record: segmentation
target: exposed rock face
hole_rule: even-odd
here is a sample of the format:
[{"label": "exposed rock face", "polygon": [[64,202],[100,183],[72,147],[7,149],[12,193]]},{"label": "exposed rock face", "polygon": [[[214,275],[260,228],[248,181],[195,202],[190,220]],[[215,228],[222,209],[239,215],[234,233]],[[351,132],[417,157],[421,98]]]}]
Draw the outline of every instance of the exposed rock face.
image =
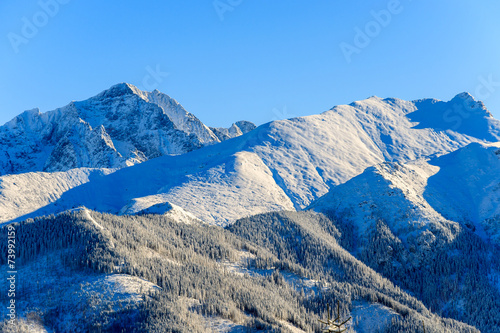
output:
[{"label": "exposed rock face", "polygon": [[119,168],[136,164],[162,155],[178,155],[246,133],[256,126],[249,122],[241,122],[242,129],[234,125],[229,129],[218,129],[226,135],[217,135],[192,114],[186,111],[177,101],[158,91],[144,92],[129,84],[123,83],[114,86],[92,98],[79,102],[72,102],[67,106],[43,114],[37,109],[24,112],[0,128],[0,174],[14,174],[33,171],[62,171],[79,167],[104,168]]}]

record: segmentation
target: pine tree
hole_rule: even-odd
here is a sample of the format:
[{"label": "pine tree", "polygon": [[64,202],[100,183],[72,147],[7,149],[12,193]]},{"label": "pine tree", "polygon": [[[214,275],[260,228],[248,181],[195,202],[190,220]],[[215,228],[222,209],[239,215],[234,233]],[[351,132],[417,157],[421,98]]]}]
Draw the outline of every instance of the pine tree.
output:
[{"label": "pine tree", "polygon": [[324,333],[328,333],[332,332],[335,333],[339,333],[343,332],[347,330],[347,328],[341,328],[353,317],[350,317],[342,322],[340,322],[340,305],[338,300],[337,305],[337,315],[335,319],[333,320],[330,319],[330,307],[328,303],[327,306],[327,321],[324,321],[319,319],[319,321],[327,326],[323,331]]}]

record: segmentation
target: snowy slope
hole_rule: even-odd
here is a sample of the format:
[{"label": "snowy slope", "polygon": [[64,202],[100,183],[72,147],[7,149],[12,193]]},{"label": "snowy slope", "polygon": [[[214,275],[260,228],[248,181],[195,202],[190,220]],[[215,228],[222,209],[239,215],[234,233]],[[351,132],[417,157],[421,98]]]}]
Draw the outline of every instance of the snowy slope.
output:
[{"label": "snowy slope", "polygon": [[[152,205],[149,200],[143,200],[142,198],[137,200],[133,200],[129,205],[122,208],[121,214],[134,215],[132,214],[143,215],[152,214],[163,215],[172,219],[178,222],[187,224],[194,223],[204,223],[200,220],[197,217],[178,206],[168,202],[164,202],[160,201],[160,203]],[[144,207],[147,207],[141,210],[139,210]]]},{"label": "snowy slope", "polygon": [[430,161],[429,163],[439,167],[439,172],[428,180],[428,185],[424,194],[427,201],[438,212],[446,218],[461,222],[481,236],[485,235],[500,244],[500,143],[489,145],[471,144],[460,150]]},{"label": "snowy slope", "polygon": [[[370,323],[381,327],[394,325],[390,319],[410,321],[414,326],[422,321],[442,332],[449,326],[453,332],[479,332],[466,325],[437,316],[416,299],[356,259],[337,244],[336,239],[321,227],[327,219],[319,214],[286,212],[275,214],[263,214],[239,221],[229,230],[198,224],[189,225],[154,216],[120,217],[76,208],[72,213],[15,224],[19,236],[16,242],[22,250],[17,261],[16,310],[22,323],[37,325],[40,331],[71,332],[115,331],[164,332],[177,327],[179,332],[230,332],[256,331],[255,318],[270,321],[279,332],[309,332],[317,330],[317,320],[326,314],[316,306],[337,299],[342,306],[342,317],[352,314],[355,332],[369,332],[366,324]],[[209,313],[200,310],[215,304],[223,304],[221,308]],[[292,248],[304,256],[287,255],[282,261],[276,254],[291,254]],[[195,329],[186,325],[193,322],[202,325]],[[5,289],[9,281],[2,279],[0,286]],[[9,299],[4,297],[0,302],[5,307]],[[157,316],[171,320],[159,320],[154,326]],[[4,328],[5,320],[0,322],[0,332]],[[8,270],[4,259],[1,269]],[[311,259],[320,265],[311,264]]]},{"label": "snowy slope", "polygon": [[[257,145],[254,149],[273,172],[276,181],[282,186],[297,208],[303,208],[315,199],[327,192],[330,186],[342,183],[363,171],[367,167],[386,161],[408,161],[419,157],[450,152],[471,142],[484,141],[483,137],[476,137],[466,134],[468,122],[455,131],[449,129],[419,128],[420,124],[412,121],[413,117],[421,113],[427,113],[428,104],[432,102],[433,112],[427,116],[440,119],[446,111],[456,105],[458,98],[464,103],[472,100],[469,94],[461,94],[453,100],[447,103],[433,101],[426,103],[420,101],[408,102],[397,99],[382,99],[375,97],[348,105],[341,105],[319,115],[274,122],[270,124],[265,134],[259,132],[266,142]],[[489,128],[486,132],[495,142],[500,138],[500,122],[491,117],[486,109],[476,117]],[[436,102],[441,109],[435,108]]]},{"label": "snowy slope", "polygon": [[[500,305],[500,296],[498,286],[498,246],[500,242],[500,142],[492,144],[472,143],[451,153],[431,158],[424,158],[404,163],[387,162],[368,168],[361,174],[344,183],[334,187],[325,195],[311,204],[308,208],[329,214],[342,231],[344,243],[356,257],[403,288],[413,293],[427,305],[452,318],[458,318],[482,327],[481,331],[490,331],[486,322],[479,323],[467,309],[476,308],[482,304]],[[491,329],[499,327],[496,323]]]},{"label": "snowy slope", "polygon": [[[65,310],[61,315],[57,324],[58,332],[85,332],[84,323],[92,319],[104,317],[103,313],[125,309],[136,310],[147,297],[147,293],[161,289],[149,281],[133,276],[124,274],[91,274],[65,269],[61,257],[61,251],[41,256],[35,261],[22,266],[17,272],[18,279],[23,281],[23,288],[32,291],[23,293],[23,299],[18,301],[17,308],[20,324],[29,320],[30,327],[36,327],[38,331],[32,329],[24,331],[20,330],[15,332],[54,332],[44,326],[43,320],[39,320],[32,314],[53,311],[58,313],[58,306],[63,305]],[[7,288],[6,282],[2,281],[0,287]],[[104,325],[106,319],[101,319]]]},{"label": "snowy slope", "polygon": [[158,91],[144,92],[129,84],[121,83],[85,101],[73,102],[66,106],[43,114],[37,109],[24,112],[0,128],[0,175],[33,171],[61,171],[81,167],[104,168],[116,168],[133,165],[158,156],[182,154],[235,136],[241,135],[242,131],[231,132],[225,137],[220,137],[193,115],[185,110],[177,101]]},{"label": "snowy slope", "polygon": [[359,234],[367,237],[374,228],[378,220],[384,220],[394,234],[405,239],[410,237],[412,242],[419,245],[419,250],[430,247],[434,241],[452,240],[458,228],[458,222],[475,232],[482,237],[488,237],[499,243],[500,236],[500,143],[488,144],[473,143],[465,147],[451,153],[430,159],[422,159],[405,163],[387,162],[369,168],[360,175],[343,184],[334,187],[325,195],[311,204],[309,208],[318,211],[334,211],[337,216],[351,221],[358,229]]},{"label": "snowy slope", "polygon": [[355,305],[351,313],[353,319],[353,324],[356,333],[368,333],[376,331],[383,331],[386,327],[390,323],[392,319],[397,317],[397,313],[387,307],[377,303],[359,302],[354,302]]},{"label": "snowy slope", "polygon": [[[472,142],[485,142],[496,140],[500,137],[500,122],[492,118],[481,102],[476,102],[467,94],[460,94],[448,103],[431,100],[409,102],[397,99],[382,99],[374,97],[347,105],[338,106],[322,114],[273,122],[263,125],[241,136],[178,156],[165,156],[122,170],[69,191],[54,203],[32,214],[43,214],[82,205],[98,210],[116,213],[121,212],[138,212],[153,205],[167,202],[178,206],[209,223],[226,224],[238,218],[265,211],[297,209],[302,209],[326,193],[332,186],[344,183],[367,168],[385,161],[405,162],[426,156],[436,156],[453,151]],[[443,115],[458,105],[465,106],[476,112],[469,116],[469,121],[454,129],[447,128],[436,129],[412,120],[425,113],[427,123],[447,123]],[[11,197],[3,197],[3,205],[15,211]],[[488,128],[487,132],[479,131],[482,125]]]},{"label": "snowy slope", "polygon": [[[100,180],[92,181],[68,191],[51,204],[33,212],[29,216],[43,215],[81,205],[101,211],[129,214],[147,213],[150,206],[153,211],[171,204],[178,206],[205,222],[217,224],[224,224],[255,212],[260,213],[269,211],[293,209],[293,205],[280,187],[274,182],[271,171],[267,168],[256,154],[244,151],[227,156],[226,154],[214,155],[207,160],[204,149],[189,154],[173,157],[155,159],[133,167],[121,169],[116,177],[105,177]],[[5,209],[16,215],[16,207],[10,197],[3,197]],[[209,150],[216,149],[212,145]],[[219,144],[227,146],[226,142]]]},{"label": "snowy slope", "polygon": [[67,171],[68,172],[33,172],[16,175],[8,175],[0,176],[0,222],[7,221],[21,215],[27,214],[56,200],[64,193],[70,189],[86,183],[91,180],[108,175],[116,170],[110,169],[97,169],[81,168]]}]

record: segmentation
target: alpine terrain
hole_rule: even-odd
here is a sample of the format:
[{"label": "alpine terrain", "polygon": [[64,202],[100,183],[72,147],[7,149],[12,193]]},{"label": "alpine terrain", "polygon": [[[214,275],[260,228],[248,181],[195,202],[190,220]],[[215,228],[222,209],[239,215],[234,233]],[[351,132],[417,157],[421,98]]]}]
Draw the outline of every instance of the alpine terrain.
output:
[{"label": "alpine terrain", "polygon": [[[229,128],[208,127],[171,97],[158,91],[146,92],[123,82],[89,99],[44,113],[36,109],[24,112],[0,128],[0,218],[2,236],[15,243],[15,266],[10,262],[8,241],[0,242],[0,267],[5,273],[15,271],[13,280],[1,279],[0,302],[5,310],[15,301],[14,319],[6,315],[0,327],[5,332],[320,332],[328,328],[320,320],[339,319],[350,332],[500,332],[500,121],[495,120],[482,102],[463,92],[447,102],[431,99],[412,101],[375,97],[335,107],[320,114],[266,123],[257,127],[249,121],[237,121]],[[15,284],[15,297],[7,292]],[[328,303],[336,311],[327,313]]]}]

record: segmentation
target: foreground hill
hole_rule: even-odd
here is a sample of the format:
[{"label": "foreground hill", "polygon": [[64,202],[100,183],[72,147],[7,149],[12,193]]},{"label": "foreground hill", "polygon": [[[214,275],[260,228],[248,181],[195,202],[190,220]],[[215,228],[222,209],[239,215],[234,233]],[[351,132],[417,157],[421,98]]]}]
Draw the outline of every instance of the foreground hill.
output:
[{"label": "foreground hill", "polygon": [[371,168],[343,184],[334,187],[325,195],[311,204],[309,208],[323,212],[333,218],[344,236],[342,244],[360,260],[420,299],[432,310],[442,315],[462,320],[479,328],[485,332],[500,332],[500,317],[494,314],[500,306],[500,211],[500,143],[487,145],[474,143],[451,153],[430,159],[423,159],[406,163],[384,163]]},{"label": "foreground hill", "polygon": [[[349,332],[386,332],[417,331],[424,322],[427,332],[479,332],[474,328],[454,320],[444,319],[431,312],[416,298],[405,292],[349,254],[337,241],[341,235],[326,217],[318,214],[287,212],[265,214],[240,220],[228,230],[191,220],[181,224],[175,219],[159,215],[117,216],[80,209],[54,216],[10,224],[16,231],[18,283],[16,301],[19,324],[12,331],[27,332],[30,325],[42,332],[132,331],[137,332],[232,332],[255,331],[280,332],[321,332],[318,319],[327,317],[325,304],[340,301],[342,318],[354,317],[349,326]],[[4,292],[0,297],[0,303],[6,306],[9,300]],[[7,270],[5,257],[1,256],[2,269]],[[9,326],[4,322],[1,331],[9,333]],[[6,245],[0,245],[1,253],[6,253]],[[0,286],[6,288],[7,280],[2,280]],[[8,227],[3,227],[0,231],[6,234]]]},{"label": "foreground hill", "polygon": [[[397,99],[382,99],[374,97],[347,105],[342,105],[318,115],[271,122],[261,126],[244,135],[177,156],[163,156],[131,167],[125,168],[104,177],[97,177],[77,187],[68,184],[63,191],[55,191],[49,183],[41,189],[31,189],[25,175],[1,177],[0,204],[4,208],[0,217],[4,221],[57,212],[81,205],[100,211],[124,214],[133,214],[152,206],[167,203],[177,205],[208,223],[225,225],[245,216],[268,211],[302,209],[326,193],[331,187],[345,182],[370,167],[386,161],[405,162],[428,156],[437,156],[448,153],[474,142],[487,143],[499,141],[500,135],[500,122],[492,117],[482,103],[474,100],[469,94],[464,93],[447,102],[429,99],[410,102]],[[15,194],[15,184],[20,182],[29,186],[22,191],[38,192],[42,199],[34,199],[30,205],[19,205],[20,195]],[[456,116],[466,114],[467,121],[458,122]],[[38,174],[31,176],[37,179],[48,177]]]}]

